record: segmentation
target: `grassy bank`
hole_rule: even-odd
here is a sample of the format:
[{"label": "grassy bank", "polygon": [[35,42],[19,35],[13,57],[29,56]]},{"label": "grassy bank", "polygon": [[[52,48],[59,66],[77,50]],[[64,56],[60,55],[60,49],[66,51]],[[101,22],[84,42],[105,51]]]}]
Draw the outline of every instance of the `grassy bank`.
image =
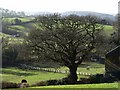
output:
[{"label": "grassy bank", "polygon": [[100,84],[85,84],[71,85],[63,85],[49,86],[45,86],[33,87],[21,89],[3,89],[6,90],[118,90],[118,83],[104,83]]}]

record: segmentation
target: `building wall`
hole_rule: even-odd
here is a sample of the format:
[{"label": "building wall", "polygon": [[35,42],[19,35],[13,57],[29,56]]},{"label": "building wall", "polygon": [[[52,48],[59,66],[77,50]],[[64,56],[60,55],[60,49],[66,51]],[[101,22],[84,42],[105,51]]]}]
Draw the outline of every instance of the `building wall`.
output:
[{"label": "building wall", "polygon": [[116,77],[119,78],[120,78],[120,59],[119,61],[120,53],[120,44],[119,46],[112,50],[108,53],[106,55],[105,68],[106,74],[111,74],[111,75]]}]

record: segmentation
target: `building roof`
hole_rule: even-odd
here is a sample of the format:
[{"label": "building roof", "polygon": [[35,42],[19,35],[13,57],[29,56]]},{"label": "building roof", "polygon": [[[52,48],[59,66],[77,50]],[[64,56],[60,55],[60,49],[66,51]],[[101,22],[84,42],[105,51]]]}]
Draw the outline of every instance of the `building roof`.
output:
[{"label": "building roof", "polygon": [[116,58],[120,56],[120,45],[110,51],[106,54],[106,58],[112,58],[112,57]]}]

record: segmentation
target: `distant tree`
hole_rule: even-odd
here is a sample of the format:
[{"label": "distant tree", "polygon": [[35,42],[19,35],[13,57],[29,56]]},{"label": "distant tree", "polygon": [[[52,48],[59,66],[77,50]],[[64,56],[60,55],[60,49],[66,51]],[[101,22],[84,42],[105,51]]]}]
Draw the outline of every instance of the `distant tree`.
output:
[{"label": "distant tree", "polygon": [[25,13],[23,12],[17,12],[17,15],[21,17],[25,17]]},{"label": "distant tree", "polygon": [[112,43],[110,43],[111,41],[111,37],[106,34],[108,33],[105,33],[105,30],[101,30],[100,32],[96,33],[96,37],[97,35],[96,40],[97,38],[96,44],[96,48],[94,49],[95,51],[93,53],[98,56],[101,57],[105,57],[105,54],[111,50],[111,49],[115,47],[116,46]]},{"label": "distant tree", "polygon": [[120,15],[118,15],[120,14],[116,15],[116,21],[114,23],[113,27],[114,31],[111,35],[111,43],[113,43],[117,45],[120,45],[120,36],[119,38],[120,34]]},{"label": "distant tree", "polygon": [[13,21],[15,21],[15,24],[20,24],[21,22],[21,20],[17,18]]},{"label": "distant tree", "polygon": [[24,12],[21,12],[11,11],[8,9],[0,8],[0,12],[2,13],[2,17],[7,18],[22,17],[25,17],[26,16]]},{"label": "distant tree", "polygon": [[4,37],[2,39],[2,59],[3,67],[5,65],[9,65],[14,63],[18,55],[17,47],[18,48],[16,45],[12,44],[10,44],[8,38]]},{"label": "distant tree", "polygon": [[91,16],[82,16],[80,17],[75,15],[71,15],[66,17],[62,17],[59,15],[54,14],[56,15],[41,16],[37,17],[37,21],[39,22],[39,28],[36,29],[38,30],[34,30],[30,32],[29,37],[27,41],[28,46],[31,51],[31,52],[39,57],[39,59],[50,60],[55,61],[64,65],[68,67],[70,72],[69,76],[68,76],[70,80],[69,82],[71,83],[75,83],[77,80],[77,75],[76,70],[77,72],[77,68],[81,63],[82,61],[86,59],[87,55],[95,48],[96,42],[96,38],[95,33],[103,29],[103,26],[99,24],[97,24],[97,17]]}]

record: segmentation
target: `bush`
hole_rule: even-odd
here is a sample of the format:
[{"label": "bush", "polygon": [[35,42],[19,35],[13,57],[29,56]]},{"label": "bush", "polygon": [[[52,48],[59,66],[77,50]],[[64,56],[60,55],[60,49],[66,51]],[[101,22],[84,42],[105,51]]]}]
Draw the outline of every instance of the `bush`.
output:
[{"label": "bush", "polygon": [[6,66],[15,64],[16,60],[17,57],[19,52],[18,53],[18,48],[19,48],[17,44],[9,44],[9,43],[8,39],[4,39],[2,45],[2,59],[3,61],[2,62],[3,66]]},{"label": "bush", "polygon": [[102,74],[95,74],[97,75],[90,76],[90,83],[111,83],[115,81],[116,79],[114,77],[110,76],[106,76]]},{"label": "bush", "polygon": [[47,83],[48,81],[48,85],[57,85],[58,81],[59,80],[48,80]]},{"label": "bush", "polygon": [[12,88],[19,88],[19,86],[20,84],[15,83],[11,82],[7,82],[3,81],[3,83],[2,81],[0,85],[2,86],[0,87],[1,89]]},{"label": "bush", "polygon": [[58,79],[51,80],[43,81],[36,83],[30,86],[42,86],[55,85],[62,85],[71,84],[69,78],[67,76],[66,78]]},{"label": "bush", "polygon": [[46,81],[43,81],[36,83],[30,86],[47,86],[48,84],[48,82]]},{"label": "bush", "polygon": [[[71,84],[71,80],[67,77],[65,78],[64,78],[56,80],[50,80],[46,81],[48,82],[48,85],[62,85]],[[72,84],[73,84],[73,83],[72,82]]]},{"label": "bush", "polygon": [[78,81],[78,84],[89,84],[90,83],[90,79],[88,78],[80,78],[80,81]]}]

